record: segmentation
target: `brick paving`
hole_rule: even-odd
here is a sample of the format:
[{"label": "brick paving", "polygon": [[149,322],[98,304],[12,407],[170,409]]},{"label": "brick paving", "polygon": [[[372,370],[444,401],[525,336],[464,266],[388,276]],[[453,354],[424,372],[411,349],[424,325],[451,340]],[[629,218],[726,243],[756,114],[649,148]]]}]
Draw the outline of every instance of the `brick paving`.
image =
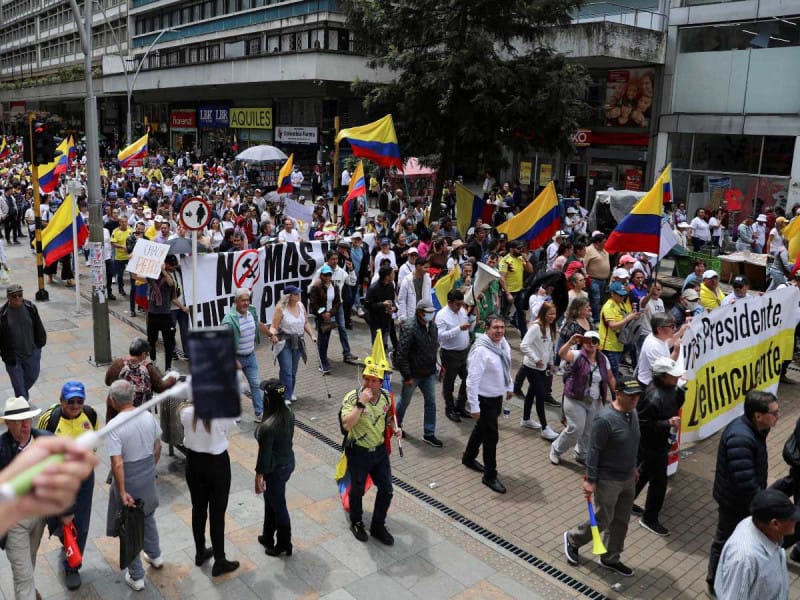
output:
[{"label": "brick paving", "polygon": [[[234,470],[227,533],[229,553],[244,564],[241,570],[218,581],[191,565],[192,543],[188,528],[190,508],[179,459],[165,458],[158,470],[162,500],[158,516],[169,565],[163,572],[147,572],[152,582],[140,596],[161,598],[262,597],[346,598],[367,596],[366,590],[390,591],[402,597],[506,598],[576,598],[576,593],[475,536],[412,497],[396,490],[388,525],[396,536],[408,542],[387,550],[370,544],[367,551],[351,542],[330,479],[337,454],[306,434],[297,433],[298,469],[290,484],[290,508],[295,519],[296,556],[290,561],[265,560],[255,541],[262,515],[260,504],[251,491],[251,466],[256,453],[246,416],[240,434],[232,438],[230,451]],[[481,484],[479,476],[461,466],[460,457],[472,425],[452,423],[444,417],[443,401],[437,388],[437,434],[446,446],[439,450],[422,443],[422,397],[417,392],[405,418],[410,438],[404,441],[405,458],[393,455],[393,474],[469,518],[571,576],[612,598],[705,598],[704,576],[716,509],[711,493],[718,435],[685,450],[678,473],[671,479],[662,519],[673,535],[662,539],[640,527],[633,517],[623,559],[637,571],[633,578],[624,579],[595,565],[586,546],[580,567],[568,566],[562,555],[562,532],[586,517],[579,468],[566,453],[560,466],[552,466],[547,458],[548,444],[534,431],[520,429],[521,400],[514,398],[510,419],[501,419],[498,453],[499,475],[509,492],[500,497]],[[70,375],[84,380],[95,406],[101,405],[106,393],[101,370],[87,363],[92,350],[90,307],[85,301],[82,315],[75,316],[73,291],[51,285],[51,301],[40,306],[50,331],[42,378],[33,391],[32,400],[42,407],[56,399],[62,382]],[[335,440],[340,439],[336,410],[344,393],[358,384],[358,368],[341,363],[341,350],[335,332],[329,350],[334,372],[327,379],[331,400],[313,359],[300,369],[295,410],[298,419]],[[129,593],[118,570],[113,568],[117,541],[100,536],[105,517],[106,486],[96,485],[91,546],[88,556],[80,598],[124,597]],[[780,387],[781,418],[769,438],[771,481],[787,473],[781,457],[782,445],[800,414],[796,401],[800,385]],[[58,543],[44,540],[36,578],[44,597],[67,597],[57,577]],[[136,327],[144,327],[144,319],[122,317],[128,302],[112,302],[113,356],[124,354]],[[14,280],[24,283],[27,297],[33,297],[35,282],[30,252],[19,247],[9,248]],[[478,579],[453,567],[459,560],[433,564],[433,554],[448,556],[460,549],[491,568],[493,575]],[[355,317],[351,338],[354,353],[363,358],[369,351],[369,335],[365,324]],[[10,575],[6,561],[0,561],[0,592],[11,599]],[[277,375],[266,348],[259,351],[262,377]],[[800,595],[800,567],[789,565],[792,596]],[[426,549],[438,547],[441,552],[427,553],[424,561],[412,550],[420,537]],[[547,408],[551,426],[560,431],[557,409]],[[1,379],[0,394],[10,395],[6,377]],[[518,335],[509,333],[511,345],[518,348]],[[106,466],[100,465],[98,481],[104,477]],[[554,395],[560,396],[560,384],[556,382]],[[159,348],[159,363],[163,365],[163,351]],[[359,568],[352,568],[351,552]]]}]

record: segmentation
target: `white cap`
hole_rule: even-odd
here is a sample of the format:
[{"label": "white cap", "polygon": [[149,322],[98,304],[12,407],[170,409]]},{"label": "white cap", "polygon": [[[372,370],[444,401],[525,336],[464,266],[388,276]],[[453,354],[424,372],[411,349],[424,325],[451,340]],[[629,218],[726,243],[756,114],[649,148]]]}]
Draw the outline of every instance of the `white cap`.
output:
[{"label": "white cap", "polygon": [[417,248],[415,247],[411,247],[407,250],[407,254],[419,254],[419,252]]},{"label": "white cap", "polygon": [[628,270],[623,268],[615,268],[612,274],[612,277],[617,278],[623,278],[627,279],[630,278],[630,274]]},{"label": "white cap", "polygon": [[682,222],[678,224],[678,228],[685,229],[691,228],[691,225],[688,223],[686,222]]},{"label": "white cap", "polygon": [[685,369],[680,364],[668,357],[663,357],[656,359],[652,366],[652,373],[655,375],[662,374],[666,374],[677,377],[682,377],[685,373]]},{"label": "white cap", "polygon": [[716,271],[712,270],[706,270],[703,274],[703,280],[710,279],[715,277],[719,277],[718,273]]}]

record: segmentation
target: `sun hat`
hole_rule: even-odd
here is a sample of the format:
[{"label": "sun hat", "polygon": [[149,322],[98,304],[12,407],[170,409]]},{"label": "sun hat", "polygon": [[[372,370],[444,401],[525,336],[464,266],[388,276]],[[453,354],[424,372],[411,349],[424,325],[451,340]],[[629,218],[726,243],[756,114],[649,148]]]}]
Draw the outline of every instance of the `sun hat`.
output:
[{"label": "sun hat", "polygon": [[665,374],[677,377],[680,377],[685,374],[685,369],[675,361],[667,357],[660,357],[652,364],[652,373],[656,375],[661,374]]},{"label": "sun hat", "polygon": [[21,396],[17,397],[6,399],[6,402],[4,412],[1,419],[17,421],[28,419],[36,416],[41,413],[41,409],[31,407],[26,399]]}]

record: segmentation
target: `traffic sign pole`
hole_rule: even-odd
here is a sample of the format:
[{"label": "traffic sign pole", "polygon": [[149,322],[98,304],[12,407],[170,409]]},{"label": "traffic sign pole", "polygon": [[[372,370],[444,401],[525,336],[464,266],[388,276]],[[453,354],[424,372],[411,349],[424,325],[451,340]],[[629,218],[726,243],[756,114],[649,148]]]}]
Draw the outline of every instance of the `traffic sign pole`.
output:
[{"label": "traffic sign pole", "polygon": [[199,311],[199,306],[197,290],[197,256],[198,232],[206,227],[211,219],[211,208],[209,203],[202,197],[189,197],[181,204],[179,218],[181,223],[184,227],[192,232],[191,243],[192,247],[191,251],[192,257],[192,280],[191,319],[193,328],[197,326],[197,319]]},{"label": "traffic sign pole", "polygon": [[197,263],[197,245],[198,233],[196,230],[192,232],[192,283],[193,296],[191,300],[191,323],[193,328],[197,326],[197,319],[199,308],[197,289],[197,272],[198,268]]}]

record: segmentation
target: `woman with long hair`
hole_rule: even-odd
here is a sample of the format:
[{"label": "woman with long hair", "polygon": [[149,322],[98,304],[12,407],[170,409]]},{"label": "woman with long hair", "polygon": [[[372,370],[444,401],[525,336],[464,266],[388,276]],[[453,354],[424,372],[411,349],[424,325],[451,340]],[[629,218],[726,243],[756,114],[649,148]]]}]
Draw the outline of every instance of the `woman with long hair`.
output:
[{"label": "woman with long hair", "polygon": [[236,218],[233,210],[229,208],[224,211],[222,219],[220,223],[221,229],[224,231],[230,229],[234,229],[236,225]]},{"label": "woman with long hair", "polygon": [[591,307],[588,298],[583,297],[579,297],[574,299],[567,310],[564,322],[559,332],[558,342],[556,347],[559,348],[575,334],[583,335],[586,332],[592,330],[591,315]]},{"label": "woman with long hair", "polygon": [[285,403],[285,386],[278,380],[273,378],[261,383],[264,394],[264,418],[255,433],[259,448],[256,467],[255,484],[255,494],[264,494],[265,512],[262,535],[257,539],[265,548],[265,554],[272,556],[278,556],[284,552],[288,557],[292,554],[291,531],[291,523],[286,501],[286,485],[295,467],[295,459],[292,446],[295,419],[293,413]]},{"label": "woman with long hair", "polygon": [[[555,323],[557,315],[556,306],[551,302],[544,302],[538,312],[537,317],[526,333],[521,343],[520,348],[523,354],[523,362],[522,369],[529,383],[529,388],[525,396],[523,414],[520,426],[541,431],[541,436],[547,440],[554,440],[559,436],[547,423],[544,405],[549,385],[549,371],[553,366],[556,331]],[[534,400],[539,424],[530,419],[531,411]]]},{"label": "woman with long hair", "polygon": [[[219,576],[239,568],[239,562],[226,560],[224,542],[225,513],[227,508],[231,481],[231,471],[227,436],[229,431],[236,429],[236,421],[232,418],[198,419],[192,403],[184,403],[179,408],[179,416],[184,429],[184,444],[186,457],[186,479],[192,501],[192,530],[196,549],[195,564],[200,566],[213,556],[212,576]],[[210,513],[210,524],[211,549],[205,546],[205,525]]]},{"label": "woman with long hair", "polygon": [[207,237],[210,243],[211,247],[215,252],[219,251],[220,244],[222,243],[224,236],[224,232],[221,227],[220,221],[216,218],[211,218],[207,232]]},{"label": "woman with long hair", "polygon": [[305,309],[300,300],[301,291],[297,286],[287,285],[284,289],[284,294],[277,304],[270,327],[271,340],[273,344],[284,344],[277,355],[280,370],[279,377],[285,388],[285,399],[288,405],[296,399],[295,388],[297,370],[301,358],[306,359],[305,345],[303,335],[305,331],[316,345],[317,339],[307,318]]}]

